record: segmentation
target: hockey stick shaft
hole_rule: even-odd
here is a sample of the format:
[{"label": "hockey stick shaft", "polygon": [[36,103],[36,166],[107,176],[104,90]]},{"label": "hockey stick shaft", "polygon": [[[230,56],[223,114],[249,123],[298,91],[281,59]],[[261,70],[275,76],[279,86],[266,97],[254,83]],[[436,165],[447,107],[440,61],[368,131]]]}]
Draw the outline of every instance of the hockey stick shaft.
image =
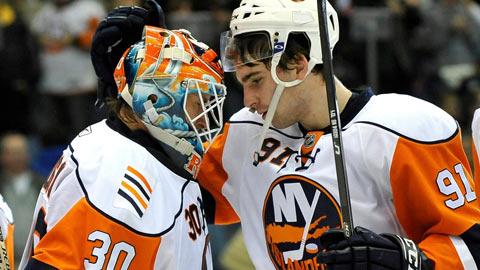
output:
[{"label": "hockey stick shaft", "polygon": [[340,116],[336,96],[336,91],[334,81],[332,59],[328,34],[328,20],[326,8],[326,0],[317,0],[317,4],[319,25],[323,64],[323,75],[325,80],[329,114],[331,129],[332,127],[332,137],[337,179],[341,206],[341,210],[343,221],[342,228],[346,237],[350,237],[353,227],[353,222],[347,175],[345,165],[343,150]]}]

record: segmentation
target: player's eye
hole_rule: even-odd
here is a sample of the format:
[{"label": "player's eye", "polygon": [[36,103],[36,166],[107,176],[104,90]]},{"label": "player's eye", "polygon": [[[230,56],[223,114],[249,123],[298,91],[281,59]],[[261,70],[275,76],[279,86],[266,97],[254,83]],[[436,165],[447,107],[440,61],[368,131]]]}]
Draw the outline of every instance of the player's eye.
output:
[{"label": "player's eye", "polygon": [[255,78],[250,80],[250,85],[253,86],[257,86],[261,83],[262,79],[263,78]]}]

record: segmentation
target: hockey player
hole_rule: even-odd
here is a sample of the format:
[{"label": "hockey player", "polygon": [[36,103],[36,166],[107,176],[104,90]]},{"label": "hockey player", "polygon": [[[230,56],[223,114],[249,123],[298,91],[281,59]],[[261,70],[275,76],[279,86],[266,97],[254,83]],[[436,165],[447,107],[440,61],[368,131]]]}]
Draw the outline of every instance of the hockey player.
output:
[{"label": "hockey player", "polygon": [[[336,79],[338,103],[344,128],[342,132],[347,170],[349,177],[354,224],[358,225],[350,239],[345,239],[333,231],[324,232],[341,224],[328,113],[326,102],[325,82],[320,72],[322,61],[316,11],[316,1],[244,0],[232,15],[230,33],[224,35],[225,67],[235,70],[238,79],[244,88],[245,109],[236,114],[226,126],[224,133],[214,144],[204,160],[200,176],[201,183],[217,196],[226,198],[241,220],[247,247],[257,268],[266,269],[274,267],[280,269],[324,263],[331,269],[475,269],[480,266],[480,227],[477,223],[480,217],[469,166],[462,147],[460,131],[456,121],[446,113],[433,105],[409,96],[391,94],[375,96],[371,90],[351,91]],[[328,11],[329,40],[332,48],[338,40],[339,27],[335,11],[329,6]],[[263,143],[259,146],[242,143],[243,138],[256,138]],[[233,216],[226,206],[224,213],[216,211],[221,216]],[[260,231],[264,231],[264,238],[253,236]],[[258,165],[247,162],[253,155]],[[222,164],[223,171],[211,165]],[[262,126],[271,127],[271,128],[262,133]],[[243,145],[241,153],[234,145]],[[229,163],[235,153],[235,164]],[[215,178],[208,175],[220,171]],[[233,192],[239,186],[243,192]]]},{"label": "hockey player", "polygon": [[30,237],[21,264],[21,269],[212,269],[212,264],[202,198],[198,183],[192,180],[204,149],[201,143],[210,141],[220,129],[222,108],[226,90],[222,82],[222,70],[215,53],[204,44],[197,41],[187,31],[171,31],[154,27],[145,27],[143,38],[125,51],[115,70],[114,76],[118,89],[116,93],[102,93],[111,112],[109,118],[86,128],[69,145],[51,173],[39,196]]},{"label": "hockey player", "polygon": [[[216,138],[203,159],[198,179],[211,196],[206,207],[213,223],[222,224],[241,221],[246,246],[256,269],[321,269],[325,263],[328,269],[476,269],[480,266],[480,224],[480,214],[469,165],[462,147],[460,130],[455,120],[441,109],[429,103],[409,96],[392,94],[374,95],[372,90],[357,91],[346,88],[339,80],[335,81],[341,118],[346,167],[349,178],[354,224],[358,226],[349,240],[331,229],[340,227],[342,221],[336,177],[324,79],[321,73],[322,65],[316,6],[316,1],[266,0],[243,0],[232,16],[230,33],[223,35],[224,66],[234,71],[244,90],[244,109],[235,114],[225,126],[222,135]],[[338,39],[339,28],[336,11],[328,4],[329,39],[332,49]]]},{"label": "hockey player", "polygon": [[0,239],[0,269],[2,270],[9,269],[13,270],[15,268],[14,265],[14,222],[12,212],[8,205],[4,200],[2,195],[0,195],[0,228],[1,232]]},{"label": "hockey player", "polygon": [[[246,107],[231,118],[222,135],[214,143],[204,160],[199,178],[201,182],[217,199],[217,221],[234,217],[233,208],[241,220],[246,245],[257,269],[290,269],[299,265],[305,268],[323,263],[330,269],[474,269],[480,267],[480,214],[469,165],[463,150],[459,127],[453,118],[433,104],[408,96],[392,94],[375,96],[371,90],[353,91],[345,87],[339,80],[335,81],[341,118],[346,167],[349,178],[354,224],[358,226],[349,240],[345,239],[335,231],[323,232],[340,226],[342,218],[339,209],[339,199],[324,79],[321,73],[322,59],[318,29],[316,1],[260,0],[243,0],[232,16],[229,33],[223,36],[225,67],[235,71],[237,78],[244,88],[244,102]],[[328,5],[329,42],[332,48],[338,40],[339,27],[336,12]],[[256,146],[255,140],[260,140],[260,147]],[[271,127],[263,132],[262,126]]]}]

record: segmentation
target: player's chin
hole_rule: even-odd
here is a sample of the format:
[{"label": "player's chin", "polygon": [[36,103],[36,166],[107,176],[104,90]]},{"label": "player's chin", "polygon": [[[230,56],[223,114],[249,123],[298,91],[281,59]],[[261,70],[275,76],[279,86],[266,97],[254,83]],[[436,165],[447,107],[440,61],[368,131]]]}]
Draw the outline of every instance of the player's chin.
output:
[{"label": "player's chin", "polygon": [[281,120],[276,117],[275,116],[272,120],[272,126],[275,128],[279,129],[283,129],[289,127],[295,123],[293,121],[289,121]]}]

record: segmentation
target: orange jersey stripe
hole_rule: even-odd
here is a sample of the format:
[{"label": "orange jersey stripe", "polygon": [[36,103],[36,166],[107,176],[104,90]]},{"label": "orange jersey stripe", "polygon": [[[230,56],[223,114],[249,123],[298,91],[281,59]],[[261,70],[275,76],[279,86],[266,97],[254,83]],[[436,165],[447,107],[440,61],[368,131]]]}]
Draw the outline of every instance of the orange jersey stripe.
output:
[{"label": "orange jersey stripe", "polygon": [[215,199],[216,203],[215,208],[215,217],[214,224],[230,224],[239,222],[239,218],[227,200],[222,193],[222,188],[227,180],[228,176],[224,169],[223,164],[222,157],[226,140],[228,135],[230,124],[226,123],[224,126],[224,131],[212,143],[208,151],[204,155],[197,178],[201,186],[207,190]]},{"label": "orange jersey stripe", "polygon": [[145,177],[137,171],[137,170],[130,166],[128,166],[127,170],[137,176],[145,185],[149,191],[151,193],[152,193],[152,189]]},{"label": "orange jersey stripe", "polygon": [[[108,264],[116,265],[120,268],[125,262],[125,258],[116,253],[114,258],[112,250],[116,249],[120,249],[122,253],[126,253],[130,256],[133,256],[129,265],[129,269],[153,269],[157,252],[161,241],[161,237],[141,235],[128,229],[103,215],[102,213],[98,212],[87,202],[85,198],[81,198],[72,208],[40,241],[35,248],[33,258],[56,268],[65,270],[74,269],[83,269],[86,263],[103,265],[102,269],[106,269]],[[124,247],[132,247],[136,252],[132,252],[128,253],[129,249]]]},{"label": "orange jersey stripe", "polygon": [[121,185],[131,192],[134,195],[144,208],[145,209],[147,208],[147,204],[146,203],[137,191],[129,185],[124,181],[122,181]]},{"label": "orange jersey stripe", "polygon": [[7,236],[5,240],[8,258],[9,258],[10,269],[13,270],[14,270],[14,224],[8,224],[7,232]]}]

